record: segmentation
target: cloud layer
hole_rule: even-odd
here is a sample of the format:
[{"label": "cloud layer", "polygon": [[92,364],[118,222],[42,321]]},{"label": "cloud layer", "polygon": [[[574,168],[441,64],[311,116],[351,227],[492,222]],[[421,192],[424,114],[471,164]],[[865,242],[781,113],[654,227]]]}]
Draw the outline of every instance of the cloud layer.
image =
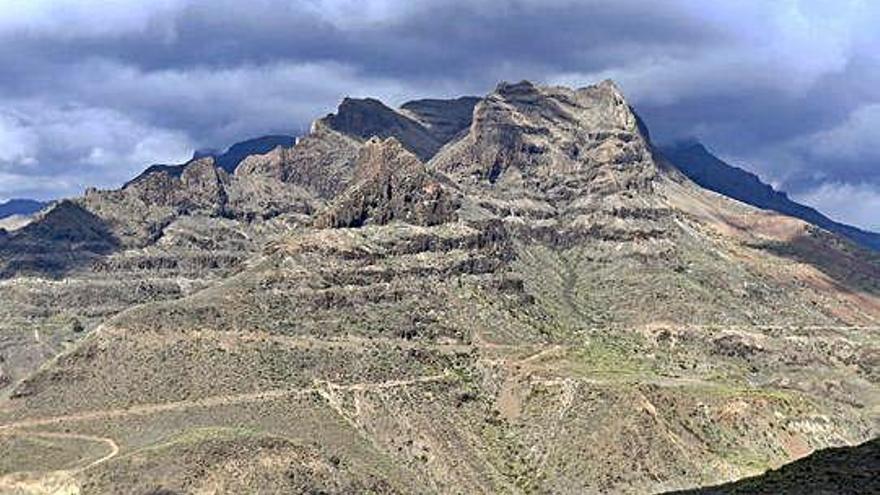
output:
[{"label": "cloud layer", "polygon": [[[752,170],[842,220],[878,228],[867,208],[880,198],[880,152],[873,143],[880,114],[880,5],[869,1],[749,0],[722,2],[607,0],[434,0],[248,0],[150,0],[8,0],[0,4],[0,63],[11,69],[0,72],[0,198],[25,195],[43,198],[77,194],[87,185],[116,186],[150,163],[184,160],[195,148],[224,146],[247,137],[276,132],[299,133],[346,95],[372,95],[396,104],[415,97],[487,93],[499,80],[527,79],[580,86],[607,77],[616,78],[660,140],[696,136],[725,157]],[[834,199],[858,190],[864,209]]]}]

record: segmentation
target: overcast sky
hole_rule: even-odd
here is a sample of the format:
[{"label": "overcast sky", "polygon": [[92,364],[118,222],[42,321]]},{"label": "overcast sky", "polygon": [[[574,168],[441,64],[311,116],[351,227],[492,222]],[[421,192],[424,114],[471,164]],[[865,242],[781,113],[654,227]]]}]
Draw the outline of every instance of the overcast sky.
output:
[{"label": "overcast sky", "polygon": [[343,96],[374,96],[394,105],[412,98],[486,94],[501,80],[529,80],[582,86],[610,77],[618,82],[660,142],[695,136],[715,152],[838,219],[880,231],[880,1],[716,0],[432,0],[1,0],[0,11],[0,200],[11,197],[51,198],[80,194],[86,186],[116,187],[149,164],[184,161],[198,148],[222,148],[234,142],[269,133],[301,133],[314,118],[332,111]]}]

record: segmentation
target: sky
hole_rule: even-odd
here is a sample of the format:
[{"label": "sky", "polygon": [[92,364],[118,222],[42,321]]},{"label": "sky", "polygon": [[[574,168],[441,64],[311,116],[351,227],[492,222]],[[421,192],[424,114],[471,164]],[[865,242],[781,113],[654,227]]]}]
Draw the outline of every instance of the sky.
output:
[{"label": "sky", "polygon": [[880,19],[880,2],[869,0],[652,0],[247,0],[1,0],[0,5],[0,169],[0,201],[12,197],[53,198],[78,195],[88,186],[117,187],[150,164],[185,162],[197,148],[223,148],[235,142],[270,133],[302,134],[313,119],[333,111],[343,96],[372,96],[394,105],[416,98],[487,94],[502,80],[585,86],[610,77],[618,83],[659,142],[696,138],[729,162],[757,173],[765,180],[836,219],[880,232]]}]

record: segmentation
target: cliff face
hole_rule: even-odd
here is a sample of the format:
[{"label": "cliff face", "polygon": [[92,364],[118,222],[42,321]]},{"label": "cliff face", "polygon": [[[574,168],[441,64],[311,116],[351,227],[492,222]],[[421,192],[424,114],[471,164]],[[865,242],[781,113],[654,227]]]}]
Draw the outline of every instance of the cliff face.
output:
[{"label": "cliff face", "polygon": [[[0,319],[0,331],[29,358],[4,362],[8,396],[0,405],[2,437],[33,456],[55,452],[44,467],[13,461],[0,476],[0,489],[20,482],[100,493],[170,491],[372,491],[382,493],[652,493],[716,483],[754,474],[828,446],[874,438],[880,429],[880,338],[880,262],[874,254],[800,220],[732,201],[699,187],[656,154],[645,128],[612,82],[572,89],[506,83],[474,104],[466,126],[463,114],[471,102],[416,102],[394,111],[372,100],[348,100],[295,145],[246,158],[232,174],[199,159],[170,174],[144,177],[119,191],[94,192],[33,224],[29,231],[37,239],[55,238],[74,254],[84,244],[90,261],[66,272],[61,284],[15,275],[0,284],[0,311],[30,318]],[[89,245],[103,233],[85,220],[96,218],[118,242],[105,249]],[[61,316],[82,318],[88,339],[58,327]],[[59,352],[64,338],[77,342],[50,362],[40,355],[47,345]],[[56,228],[54,218],[72,218],[83,229]],[[0,251],[26,239],[15,233],[0,242]],[[115,445],[111,454],[76,442]],[[38,329],[40,338],[22,337],[16,328]],[[81,448],[56,450],[50,440]]]},{"label": "cliff face", "polygon": [[459,203],[455,191],[439,177],[435,177],[417,157],[404,149],[401,143],[394,138],[383,140],[372,138],[362,149],[356,166],[353,179],[347,188],[333,200],[326,210],[317,219],[315,225],[319,227],[359,227],[369,224],[385,224],[395,221],[418,225],[434,225],[453,220]]}]

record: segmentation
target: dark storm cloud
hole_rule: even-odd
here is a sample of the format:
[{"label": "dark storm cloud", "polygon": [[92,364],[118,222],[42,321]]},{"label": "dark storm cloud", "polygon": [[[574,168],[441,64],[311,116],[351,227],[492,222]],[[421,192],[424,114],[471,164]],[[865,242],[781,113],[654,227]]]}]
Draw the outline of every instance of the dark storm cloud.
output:
[{"label": "dark storm cloud", "polygon": [[880,41],[874,31],[880,9],[862,1],[698,2],[694,1],[446,0],[426,2],[395,0],[281,0],[219,1],[175,0],[105,2],[94,0],[11,0],[0,7],[0,64],[11,69],[0,72],[0,197],[25,194],[42,197],[77,193],[84,185],[117,185],[148,163],[182,160],[196,147],[221,147],[235,140],[270,132],[299,132],[345,95],[374,95],[395,104],[414,97],[485,93],[500,80],[532,79],[549,83],[584,85],[608,76],[617,79],[659,139],[698,137],[724,156],[753,168],[777,183],[851,221],[880,228],[880,222],[859,210],[843,208],[834,194],[863,194],[867,198],[880,197],[880,159],[872,144],[880,100]]},{"label": "dark storm cloud", "polygon": [[[221,68],[270,63],[281,60],[295,63],[328,60],[356,65],[366,74],[412,78],[418,76],[452,78],[507,63],[552,67],[602,68],[634,49],[662,53],[712,41],[719,36],[678,12],[672,13],[660,3],[645,6],[643,2],[503,2],[436,1],[408,11],[402,16],[386,16],[370,22],[334,22],[312,9],[292,8],[296,3],[277,1],[240,2],[220,1],[181,5],[179,9],[158,13],[137,30],[119,33],[111,38],[83,36],[69,38],[60,43],[56,37],[27,35],[17,31],[14,45],[1,50],[7,56],[61,64],[90,56],[121,61],[146,71],[203,66]],[[349,15],[356,19],[359,5],[352,2]]]}]

